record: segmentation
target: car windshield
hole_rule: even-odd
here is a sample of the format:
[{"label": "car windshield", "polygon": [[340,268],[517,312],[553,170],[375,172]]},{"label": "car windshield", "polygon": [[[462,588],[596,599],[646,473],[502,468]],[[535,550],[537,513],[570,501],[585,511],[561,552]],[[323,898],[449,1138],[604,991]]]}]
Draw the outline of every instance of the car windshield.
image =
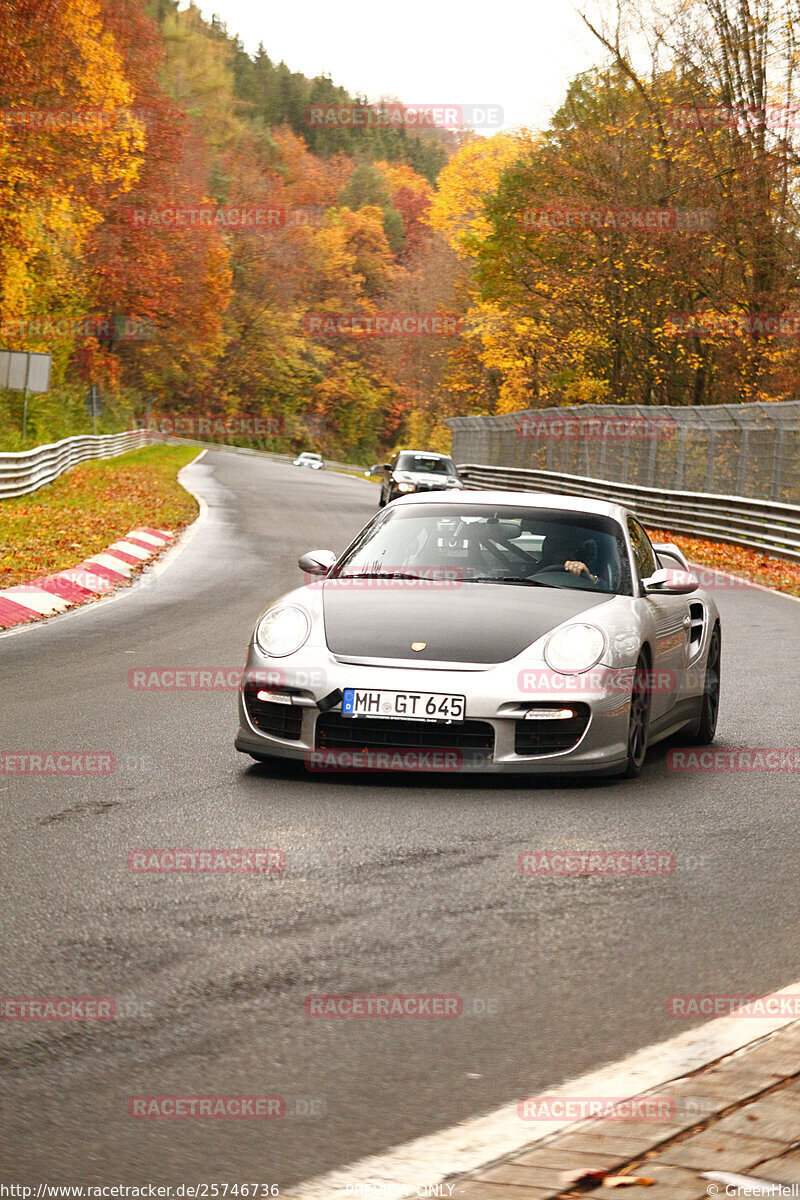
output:
[{"label": "car windshield", "polygon": [[420,472],[456,476],[456,471],[452,460],[428,455],[407,452],[400,455],[397,465],[396,470],[414,472]]},{"label": "car windshield", "polygon": [[403,504],[385,510],[367,526],[333,573],[333,577],[410,575],[425,578],[457,578],[466,582],[582,589],[629,596],[633,594],[630,567],[622,527],[609,517],[511,505],[507,507],[446,504]]},{"label": "car windshield", "polygon": [[303,459],[312,460],[320,460],[321,456],[315,453],[303,452],[299,457]]}]

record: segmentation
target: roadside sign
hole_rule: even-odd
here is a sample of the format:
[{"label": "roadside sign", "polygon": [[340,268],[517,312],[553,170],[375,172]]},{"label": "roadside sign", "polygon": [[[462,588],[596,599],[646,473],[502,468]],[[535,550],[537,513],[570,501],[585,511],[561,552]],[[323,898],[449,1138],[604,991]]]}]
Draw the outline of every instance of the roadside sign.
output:
[{"label": "roadside sign", "polygon": [[15,352],[13,351],[9,353],[9,365],[7,387],[11,390],[24,391],[26,388],[26,379],[28,368],[29,357],[27,352]]},{"label": "roadside sign", "polygon": [[39,394],[45,394],[49,392],[51,365],[51,354],[31,352],[29,356],[29,367],[27,387],[30,393]]},{"label": "roadside sign", "polygon": [[49,391],[51,355],[43,353],[0,350],[0,388],[38,394],[43,394]]},{"label": "roadside sign", "polygon": [[24,392],[22,427],[23,440],[26,436],[28,400],[29,393],[42,394],[48,393],[52,358],[50,354],[35,352],[0,350],[0,388]]}]

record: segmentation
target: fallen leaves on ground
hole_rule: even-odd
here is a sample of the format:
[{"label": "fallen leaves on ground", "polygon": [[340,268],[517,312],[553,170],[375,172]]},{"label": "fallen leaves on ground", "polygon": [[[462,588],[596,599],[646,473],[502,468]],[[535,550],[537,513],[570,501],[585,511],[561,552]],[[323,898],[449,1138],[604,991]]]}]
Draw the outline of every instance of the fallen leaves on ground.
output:
[{"label": "fallen leaves on ground", "polygon": [[694,538],[650,528],[648,532],[654,542],[674,542],[683,552],[689,561],[723,571],[789,594],[800,596],[800,565],[746,548]]},{"label": "fallen leaves on ground", "polygon": [[73,468],[51,484],[27,496],[0,502],[0,589],[24,583],[40,576],[73,567],[85,558],[102,551],[139,525],[178,531],[197,516],[197,502],[177,483],[177,472],[197,455],[197,448],[153,446],[106,460],[92,460]]}]

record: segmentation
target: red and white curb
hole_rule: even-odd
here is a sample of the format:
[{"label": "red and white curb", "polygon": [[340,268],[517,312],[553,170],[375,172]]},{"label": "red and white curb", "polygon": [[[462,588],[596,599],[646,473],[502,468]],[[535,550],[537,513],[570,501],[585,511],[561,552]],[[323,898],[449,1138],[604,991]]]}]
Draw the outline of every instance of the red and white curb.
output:
[{"label": "red and white curb", "polygon": [[172,532],[142,526],[134,530],[102,552],[88,558],[75,567],[0,591],[0,629],[48,617],[97,598],[128,582],[135,571],[163,550],[175,536]]}]

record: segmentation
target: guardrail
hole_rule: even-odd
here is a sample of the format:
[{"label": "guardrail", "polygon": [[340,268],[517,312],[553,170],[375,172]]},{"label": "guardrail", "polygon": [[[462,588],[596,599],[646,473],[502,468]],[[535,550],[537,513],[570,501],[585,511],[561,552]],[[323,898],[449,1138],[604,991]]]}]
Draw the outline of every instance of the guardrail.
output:
[{"label": "guardrail", "polygon": [[55,443],[39,446],[27,451],[8,453],[0,452],[0,499],[24,496],[53,481],[71,467],[89,459],[108,458],[148,444],[151,438],[146,431],[136,430],[108,435],[91,435],[70,437]]},{"label": "guardrail", "polygon": [[[71,467],[88,460],[112,457],[149,444],[157,443],[190,445],[210,449],[223,449],[231,452],[264,457],[274,460],[288,462],[292,461],[293,455],[228,445],[224,443],[195,441],[156,433],[143,429],[122,432],[117,434],[76,436],[21,452],[0,453],[0,499],[26,495],[51,482]],[[364,468],[357,465],[325,460],[325,468],[363,475]]]},{"label": "guardrail", "polygon": [[533,491],[581,496],[614,501],[632,509],[644,523],[673,532],[742,546],[800,563],[800,507],[774,502],[735,496],[671,491],[578,476],[521,468],[509,468],[477,464],[459,464],[459,471],[470,490],[491,489],[514,491]]}]

